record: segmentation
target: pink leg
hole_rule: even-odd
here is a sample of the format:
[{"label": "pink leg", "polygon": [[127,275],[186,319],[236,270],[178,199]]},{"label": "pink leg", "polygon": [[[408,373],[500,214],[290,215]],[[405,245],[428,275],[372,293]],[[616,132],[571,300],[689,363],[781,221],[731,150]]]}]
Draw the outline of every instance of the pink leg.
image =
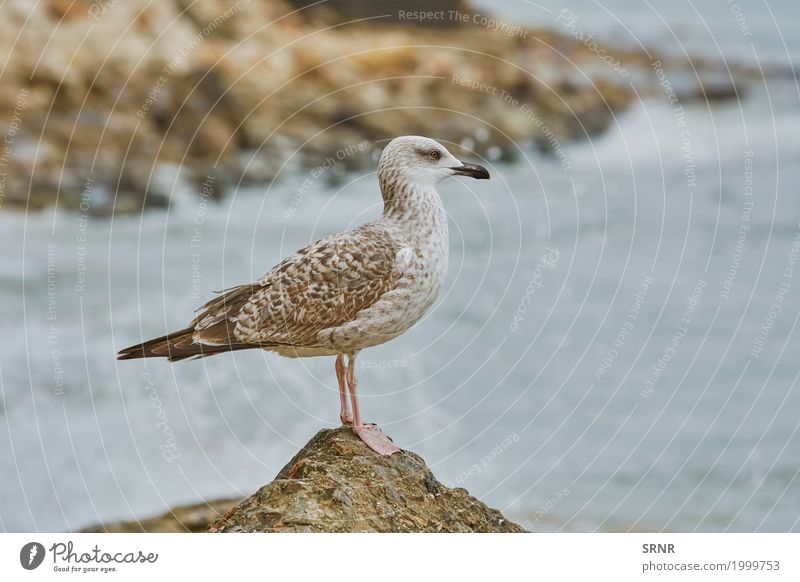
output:
[{"label": "pink leg", "polygon": [[355,354],[351,354],[348,363],[346,377],[351,398],[353,413],[353,430],[361,439],[365,444],[378,453],[383,455],[388,456],[401,451],[381,430],[376,424],[363,424],[361,420],[356,393],[357,383],[355,377]]},{"label": "pink leg", "polygon": [[345,383],[345,368],[343,355],[337,355],[335,367],[337,376],[340,398],[340,419],[342,424],[349,425],[353,424],[353,418],[349,411]]}]

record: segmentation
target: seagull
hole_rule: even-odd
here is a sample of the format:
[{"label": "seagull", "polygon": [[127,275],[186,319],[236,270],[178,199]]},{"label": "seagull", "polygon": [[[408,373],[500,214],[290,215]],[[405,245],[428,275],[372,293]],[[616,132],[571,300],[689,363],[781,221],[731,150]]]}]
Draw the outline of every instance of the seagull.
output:
[{"label": "seagull", "polygon": [[165,356],[171,362],[243,349],[262,349],[290,357],[336,356],[335,367],[339,390],[341,423],[349,425],[365,444],[378,453],[387,457],[401,450],[374,424],[361,421],[355,373],[355,360],[360,350],[387,342],[413,327],[432,305],[444,281],[448,262],[448,230],[446,214],[436,187],[441,180],[455,175],[487,180],[490,176],[485,167],[460,161],[438,142],[422,136],[402,136],[391,140],[383,150],[378,165],[378,179],[384,203],[382,216],[345,232],[324,237],[283,260],[259,281],[227,289],[197,310],[196,316],[186,328],[119,351],[118,360]]}]

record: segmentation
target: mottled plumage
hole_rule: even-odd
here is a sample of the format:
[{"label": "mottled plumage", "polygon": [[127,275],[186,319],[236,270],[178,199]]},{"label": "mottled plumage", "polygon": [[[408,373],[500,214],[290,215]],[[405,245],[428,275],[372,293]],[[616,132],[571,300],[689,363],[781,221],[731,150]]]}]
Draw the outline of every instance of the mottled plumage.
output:
[{"label": "mottled plumage", "polygon": [[194,341],[207,344],[241,343],[256,344],[289,355],[302,355],[310,351],[318,351],[322,354],[336,354],[335,346],[320,333],[354,320],[359,312],[371,306],[397,284],[406,265],[398,257],[401,246],[387,231],[374,224],[361,226],[346,233],[329,236],[305,248],[286,259],[256,284],[234,288],[203,307],[192,325]]},{"label": "mottled plumage", "polygon": [[[385,208],[382,217],[346,232],[330,235],[289,256],[257,282],[228,289],[199,309],[196,318],[183,330],[120,351],[118,358],[165,357],[172,361],[211,355],[225,351],[258,348],[293,357],[337,355],[337,373],[343,395],[342,355],[349,354],[354,411],[358,417],[352,364],[358,350],[389,341],[415,324],[433,303],[445,277],[448,255],[448,233],[445,213],[435,185],[444,177],[456,174],[488,179],[486,169],[458,161],[443,146],[428,138],[408,136],[392,140],[381,156],[378,173]],[[370,447],[380,449],[360,432],[360,420],[353,425]],[[349,413],[342,395],[342,420],[346,423]]]}]

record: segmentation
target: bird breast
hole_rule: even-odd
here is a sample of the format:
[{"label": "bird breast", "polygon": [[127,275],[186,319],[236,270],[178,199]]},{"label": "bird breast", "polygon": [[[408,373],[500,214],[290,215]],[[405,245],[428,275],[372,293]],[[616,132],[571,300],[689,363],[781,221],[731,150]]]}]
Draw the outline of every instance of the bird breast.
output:
[{"label": "bird breast", "polygon": [[382,224],[402,246],[396,255],[396,267],[401,274],[394,287],[382,295],[380,299],[368,308],[360,311],[354,320],[327,332],[326,343],[338,352],[352,352],[389,341],[406,331],[421,319],[434,302],[446,277],[448,257],[448,231],[444,211],[439,207],[428,213],[416,215],[417,220],[394,221],[385,217]]}]

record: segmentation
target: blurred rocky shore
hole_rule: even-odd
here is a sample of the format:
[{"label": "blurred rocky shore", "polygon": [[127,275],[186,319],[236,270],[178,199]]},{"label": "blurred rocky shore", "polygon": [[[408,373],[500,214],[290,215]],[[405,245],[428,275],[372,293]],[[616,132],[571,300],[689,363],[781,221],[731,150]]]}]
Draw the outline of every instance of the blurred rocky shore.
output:
[{"label": "blurred rocky shore", "polygon": [[[332,181],[350,169],[370,167],[379,148],[396,135],[421,133],[490,160],[513,158],[520,145],[557,153],[563,140],[583,139],[608,127],[614,116],[640,95],[659,90],[651,52],[598,46],[567,20],[549,29],[530,29],[474,11],[464,0],[409,0],[404,2],[339,0],[313,4],[302,0],[166,0],[158,3],[141,0],[9,0],[3,5],[0,32],[4,66],[0,74],[0,129],[5,137],[0,152],[0,209],[37,209],[56,203],[89,214],[139,211],[143,208],[167,205],[178,184],[200,193],[211,176],[215,197],[242,185],[268,183],[298,169],[323,167]],[[703,98],[736,96],[737,88],[723,82],[707,88],[685,84],[684,94]],[[716,65],[692,62],[697,68],[713,73]],[[664,67],[687,68],[685,63],[664,61]]]}]

